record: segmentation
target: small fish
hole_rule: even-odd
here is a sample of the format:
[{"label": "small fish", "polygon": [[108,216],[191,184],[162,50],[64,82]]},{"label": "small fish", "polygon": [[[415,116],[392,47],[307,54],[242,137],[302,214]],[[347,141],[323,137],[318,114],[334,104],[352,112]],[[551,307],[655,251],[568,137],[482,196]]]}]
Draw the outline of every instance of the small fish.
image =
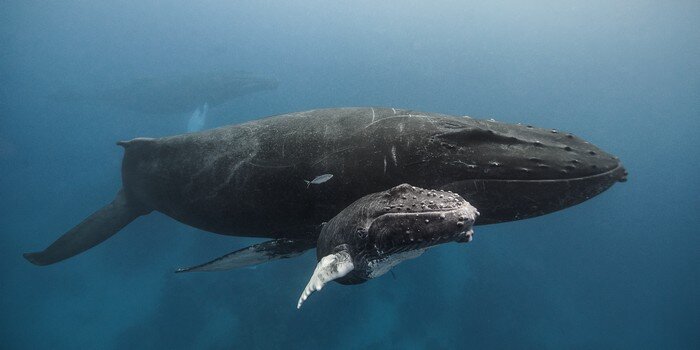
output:
[{"label": "small fish", "polygon": [[334,176],[331,174],[324,174],[316,177],[312,180],[304,180],[307,185],[307,189],[312,183],[316,185],[321,184],[331,179]]}]

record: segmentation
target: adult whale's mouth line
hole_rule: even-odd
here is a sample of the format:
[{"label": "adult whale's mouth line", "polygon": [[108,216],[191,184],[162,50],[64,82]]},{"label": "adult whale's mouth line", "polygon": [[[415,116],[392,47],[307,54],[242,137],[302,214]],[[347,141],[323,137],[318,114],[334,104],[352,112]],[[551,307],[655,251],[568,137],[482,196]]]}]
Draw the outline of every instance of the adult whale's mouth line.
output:
[{"label": "adult whale's mouth line", "polygon": [[449,213],[455,210],[457,208],[451,208],[445,207],[444,210],[440,210],[422,211],[419,210],[402,212],[396,212],[386,213],[379,216],[380,217],[384,217],[388,216],[393,217],[413,216],[418,215],[429,215],[433,214],[439,216],[443,214]]},{"label": "adult whale's mouth line", "polygon": [[621,164],[617,164],[614,168],[596,174],[576,177],[555,179],[471,179],[452,182],[441,186],[440,190],[448,190],[459,194],[465,198],[483,214],[476,225],[485,225],[508,221],[515,217],[520,220],[535,217],[553,212],[582,202],[595,196],[609,188],[615,183],[626,181],[627,172]]},{"label": "adult whale's mouth line", "polygon": [[627,172],[623,165],[618,165],[618,166],[610,170],[601,173],[579,177],[552,179],[500,179],[478,178],[466,180],[465,181],[497,182],[519,182],[542,183],[550,183],[570,181],[589,180],[597,178],[606,177],[613,175],[617,172],[620,172],[618,181],[623,182],[627,181]]}]

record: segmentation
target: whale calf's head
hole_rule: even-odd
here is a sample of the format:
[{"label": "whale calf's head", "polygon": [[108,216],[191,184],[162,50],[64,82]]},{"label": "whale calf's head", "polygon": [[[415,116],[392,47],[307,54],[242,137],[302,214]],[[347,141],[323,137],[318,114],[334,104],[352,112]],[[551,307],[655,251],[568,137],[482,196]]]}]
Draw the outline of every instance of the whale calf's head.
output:
[{"label": "whale calf's head", "polygon": [[345,284],[360,283],[387,272],[391,267],[405,258],[417,256],[426,248],[439,244],[453,241],[466,242],[471,240],[473,224],[478,214],[477,210],[460,196],[451,192],[430,190],[403,184],[386,191],[366,196],[358,200],[327,223],[321,232],[317,247],[317,255],[318,259],[341,250],[347,250],[353,258],[354,271],[336,281]]},{"label": "whale calf's head", "polygon": [[358,284],[386,273],[394,266],[404,260],[417,257],[430,247],[447,242],[471,242],[473,232],[472,226],[480,213],[460,196],[452,192],[423,189],[406,184],[402,184],[385,191],[368,195],[356,201],[324,225],[318,240],[317,248],[318,266],[300,299],[299,306],[313,291],[318,290],[328,281],[335,280],[342,284]]}]

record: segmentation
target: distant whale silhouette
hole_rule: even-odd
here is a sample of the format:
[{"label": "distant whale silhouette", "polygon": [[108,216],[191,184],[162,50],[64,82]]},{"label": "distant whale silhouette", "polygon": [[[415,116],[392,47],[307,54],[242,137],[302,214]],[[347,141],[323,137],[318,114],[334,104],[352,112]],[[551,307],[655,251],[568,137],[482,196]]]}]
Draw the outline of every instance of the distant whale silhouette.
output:
[{"label": "distant whale silhouette", "polygon": [[277,80],[238,71],[212,72],[177,76],[139,78],[123,85],[87,93],[63,93],[55,95],[54,99],[75,100],[103,103],[116,107],[143,113],[160,114],[191,113],[193,109],[206,103],[211,107],[215,107],[241,96],[267,90],[275,90],[279,84]]}]

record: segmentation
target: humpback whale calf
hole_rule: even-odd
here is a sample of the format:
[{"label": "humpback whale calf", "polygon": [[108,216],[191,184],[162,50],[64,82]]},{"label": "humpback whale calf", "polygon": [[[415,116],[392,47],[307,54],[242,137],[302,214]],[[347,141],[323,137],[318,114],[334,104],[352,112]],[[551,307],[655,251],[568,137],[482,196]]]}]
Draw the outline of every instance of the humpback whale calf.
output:
[{"label": "humpback whale calf", "polygon": [[473,231],[472,226],[480,212],[457,194],[451,192],[428,190],[406,184],[402,184],[386,191],[367,195],[353,203],[324,225],[319,237],[317,247],[317,256],[318,264],[309,282],[305,288],[297,304],[298,309],[310,294],[321,289],[328,282],[334,280],[342,284],[358,284],[385,274],[394,266],[404,260],[417,257],[430,247],[443,243],[454,242],[466,243],[472,240]]},{"label": "humpback whale calf", "polygon": [[[85,251],[110,237],[139,216],[158,211],[187,225],[223,235],[265,237],[271,240],[227,254],[210,262],[178,271],[212,271],[247,266],[271,260],[296,256],[319,245],[319,254],[331,253],[337,234],[320,235],[324,225],[358,199],[406,183],[417,187],[453,193],[468,200],[480,213],[477,224],[490,224],[535,217],[580,203],[606,190],[616,182],[626,180],[627,172],[617,158],[570,133],[493,121],[391,108],[336,108],[293,113],[195,133],[159,138],[141,138],[118,142],[125,150],[122,168],[122,187],[114,200],[88,217],[42,251],[23,255],[36,265],[53,264]],[[333,174],[332,180],[307,188],[307,182],[322,174]],[[358,281],[369,269],[357,267],[347,280]]]}]

